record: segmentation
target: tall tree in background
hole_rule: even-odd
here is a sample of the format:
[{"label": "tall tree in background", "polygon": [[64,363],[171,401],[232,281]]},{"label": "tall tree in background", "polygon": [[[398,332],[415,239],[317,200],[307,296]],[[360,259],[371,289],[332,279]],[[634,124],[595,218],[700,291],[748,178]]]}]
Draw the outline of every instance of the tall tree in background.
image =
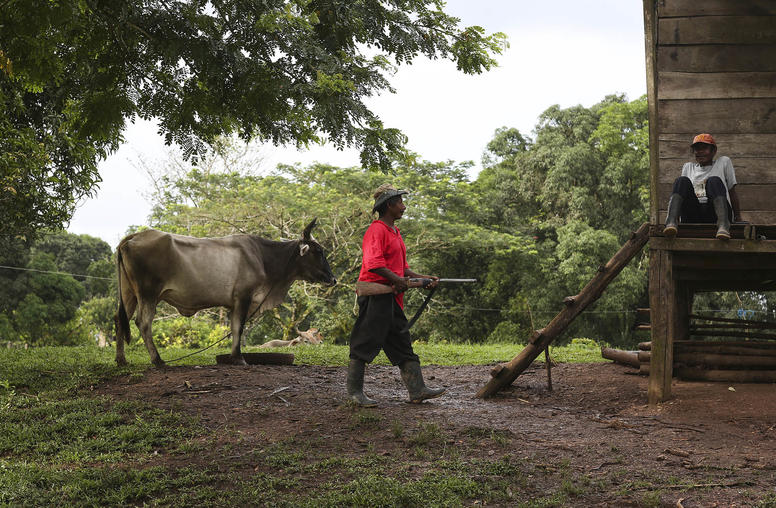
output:
[{"label": "tall tree in background", "polygon": [[194,1],[130,0],[119,2],[96,0],[8,0],[0,8],[0,217],[1,237],[30,235],[42,227],[59,227],[71,217],[75,202],[92,191],[99,180],[97,162],[119,147],[126,120],[156,118],[167,141],[182,145],[186,157],[203,153],[206,145],[222,134],[237,132],[241,138],[302,145],[328,140],[338,146],[360,146],[363,166],[388,169],[391,155],[401,151],[405,137],[395,129],[386,128],[364,102],[367,97],[391,89],[386,76],[398,65],[411,63],[418,56],[452,59],[463,73],[479,73],[496,64],[492,56],[501,52],[506,43],[504,34],[487,35],[480,27],[459,28],[459,20],[444,13],[440,0],[377,0],[363,3],[350,0],[240,0]]},{"label": "tall tree in background", "polygon": [[[88,340],[88,332],[82,321],[77,319],[77,311],[84,301],[110,299],[110,316],[105,315],[103,304],[99,325],[105,330],[112,321],[112,313],[116,311],[113,297],[115,293],[115,266],[111,261],[111,247],[103,240],[86,235],[77,235],[64,232],[44,232],[28,249],[22,241],[9,242],[17,247],[13,253],[14,259],[0,257],[0,335],[0,339],[14,342],[21,341],[33,344],[43,345],[83,343]],[[92,323],[96,323],[95,318],[90,318]]]},{"label": "tall tree in background", "polygon": [[[638,226],[647,220],[649,185],[647,102],[645,97],[629,102],[622,96],[608,96],[600,103],[590,108],[579,106],[563,109],[556,105],[549,108],[541,115],[535,130],[536,140],[528,140],[512,128],[497,131],[484,160],[492,164],[481,172],[475,184],[482,197],[483,205],[477,217],[484,226],[511,232],[519,231],[534,238],[535,252],[532,265],[515,274],[504,273],[500,276],[509,279],[523,303],[544,312],[536,327],[545,325],[561,307],[563,298],[577,293]],[[622,340],[630,335],[627,309],[646,304],[646,253],[641,257],[630,264],[609,287],[595,307],[576,321],[570,333],[586,333]]]}]

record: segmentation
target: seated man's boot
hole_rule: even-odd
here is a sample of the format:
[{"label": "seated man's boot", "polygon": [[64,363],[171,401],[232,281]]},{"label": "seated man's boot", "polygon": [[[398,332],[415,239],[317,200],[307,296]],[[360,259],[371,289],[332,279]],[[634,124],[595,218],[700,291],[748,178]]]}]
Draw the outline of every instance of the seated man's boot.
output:
[{"label": "seated man's boot", "polygon": [[409,402],[414,403],[419,403],[424,400],[439,397],[446,391],[444,388],[434,389],[425,386],[419,362],[413,360],[409,360],[400,365],[400,369],[402,379],[409,392]]},{"label": "seated man's boot", "polygon": [[363,393],[363,388],[365,368],[366,362],[355,359],[350,359],[347,375],[347,389],[348,399],[358,405],[364,407],[374,407],[378,405],[377,401],[369,398]]},{"label": "seated man's boot", "polygon": [[668,207],[668,214],[663,232],[666,237],[672,238],[676,236],[678,232],[678,224],[681,214],[681,210],[683,199],[680,194],[675,193],[670,196]]},{"label": "seated man's boot", "polygon": [[716,238],[720,240],[730,240],[731,236],[730,231],[730,221],[728,211],[728,204],[725,196],[720,196],[713,198],[712,203],[717,219],[717,224],[718,228],[716,234]]}]

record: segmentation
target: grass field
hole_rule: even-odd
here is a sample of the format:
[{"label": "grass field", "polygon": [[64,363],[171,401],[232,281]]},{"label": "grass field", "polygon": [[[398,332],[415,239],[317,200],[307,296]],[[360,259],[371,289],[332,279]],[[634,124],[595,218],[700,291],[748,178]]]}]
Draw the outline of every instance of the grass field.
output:
[{"label": "grass field", "polygon": [[[218,505],[233,506],[256,503],[262,492],[272,491],[289,478],[257,475],[249,481],[233,481],[226,491],[215,486],[229,480],[227,472],[199,467],[164,468],[147,465],[158,450],[183,457],[200,449],[204,431],[196,418],[173,410],[163,411],[142,402],[117,402],[92,394],[92,388],[119,375],[140,376],[150,367],[144,347],[136,343],[126,351],[130,366],[117,369],[113,360],[113,350],[93,347],[16,349],[0,349],[0,506],[116,506],[146,504],[170,506]],[[507,475],[513,466],[454,461],[443,466],[452,470],[447,478],[426,478],[407,489],[396,489],[401,481],[380,475],[381,458],[341,459],[332,456],[324,467],[364,470],[360,484],[344,489],[332,488],[322,502],[325,506],[362,505],[450,506],[486,487],[464,479],[490,474],[482,468],[501,467]],[[477,365],[509,360],[519,352],[522,346],[510,344],[479,345],[415,344],[424,364],[451,365]],[[295,348],[296,364],[344,366],[348,359],[347,346],[324,345]],[[592,341],[582,339],[550,351],[554,360],[565,362],[600,361],[600,348]],[[187,357],[173,365],[213,365],[215,355],[229,351],[216,349]],[[274,449],[264,460],[280,461],[289,469],[297,462],[294,450]],[[169,361],[192,352],[173,348],[160,350],[162,357]],[[434,441],[434,428],[428,427],[426,439]],[[388,363],[382,353],[376,363]]]}]

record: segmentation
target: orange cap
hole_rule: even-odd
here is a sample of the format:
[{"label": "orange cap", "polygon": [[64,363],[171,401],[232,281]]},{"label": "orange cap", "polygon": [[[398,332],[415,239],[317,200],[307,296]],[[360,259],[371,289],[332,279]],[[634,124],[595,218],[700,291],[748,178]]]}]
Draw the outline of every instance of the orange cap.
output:
[{"label": "orange cap", "polygon": [[716,146],[715,141],[711,134],[706,133],[702,133],[695,136],[691,145],[692,146],[698,143],[703,143],[711,145]]}]

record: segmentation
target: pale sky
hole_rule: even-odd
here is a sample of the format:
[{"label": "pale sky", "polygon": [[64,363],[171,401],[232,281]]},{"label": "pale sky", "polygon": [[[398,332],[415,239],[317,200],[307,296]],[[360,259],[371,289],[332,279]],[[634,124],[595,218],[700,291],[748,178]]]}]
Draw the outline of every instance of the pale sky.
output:
[{"label": "pale sky", "polygon": [[[590,107],[612,93],[625,93],[630,101],[646,93],[646,78],[642,0],[544,0],[449,0],[445,11],[460,18],[462,26],[480,25],[489,33],[500,31],[507,34],[510,46],[498,59],[499,67],[475,77],[459,73],[452,62],[420,59],[410,66],[401,67],[391,80],[397,94],[385,94],[368,101],[386,126],[400,128],[409,137],[408,148],[429,161],[475,161],[474,177],[479,168],[482,153],[498,127],[515,127],[530,137],[539,115],[552,104],[568,107],[579,104]],[[99,166],[103,181],[93,197],[81,203],[67,229],[71,232],[99,237],[115,247],[131,225],[146,224],[151,207],[144,195],[150,181],[138,164],[141,159],[147,164],[165,160],[165,147],[153,124],[142,122],[130,126],[125,134],[126,143]],[[354,150],[339,151],[326,145],[303,152],[292,149],[264,148],[264,166],[258,173],[271,171],[279,163],[309,163],[317,161],[345,167],[359,165],[358,152]]]}]

